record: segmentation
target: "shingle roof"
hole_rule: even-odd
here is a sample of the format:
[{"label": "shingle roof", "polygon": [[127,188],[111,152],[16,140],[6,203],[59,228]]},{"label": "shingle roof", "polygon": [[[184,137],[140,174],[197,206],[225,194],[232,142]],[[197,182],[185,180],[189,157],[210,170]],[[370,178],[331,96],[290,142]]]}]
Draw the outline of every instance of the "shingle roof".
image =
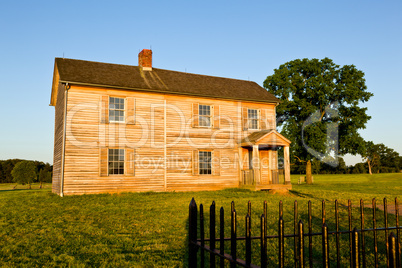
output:
[{"label": "shingle roof", "polygon": [[152,71],[143,71],[141,67],[136,66],[113,64],[62,58],[56,58],[55,62],[60,76],[59,80],[62,82],[121,88],[137,90],[154,91],[165,93],[190,95],[228,99],[245,100],[264,102],[280,102],[277,98],[266,90],[254,82],[249,81],[225,78],[202,75],[152,68]]}]

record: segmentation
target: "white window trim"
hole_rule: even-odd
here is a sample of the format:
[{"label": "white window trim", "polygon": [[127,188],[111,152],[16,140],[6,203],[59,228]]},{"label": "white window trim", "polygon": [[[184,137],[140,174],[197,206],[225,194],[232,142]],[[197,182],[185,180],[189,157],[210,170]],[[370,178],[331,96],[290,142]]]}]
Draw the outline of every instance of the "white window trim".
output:
[{"label": "white window trim", "polygon": [[[198,175],[204,175],[209,176],[213,175],[213,164],[212,166],[213,162],[212,159],[213,155],[213,151],[211,150],[198,150]],[[201,169],[200,164],[201,166],[200,156],[200,152],[209,152],[211,156],[210,159],[210,174],[201,174]],[[204,162],[202,163],[206,163],[208,162]]]},{"label": "white window trim", "polygon": [[[109,119],[109,123],[120,123],[124,124],[126,123],[127,107],[127,99],[123,97],[117,96],[109,96],[109,105],[108,110],[109,116],[108,114]],[[111,120],[110,117],[110,98],[115,98],[124,99],[124,115],[123,119],[124,119],[123,121],[119,121]],[[122,110],[117,110],[120,111]],[[115,108],[114,110],[116,110]]]},{"label": "white window trim", "polygon": [[122,148],[108,148],[107,155],[107,176],[124,176],[126,172],[126,150],[124,149],[122,149],[123,151],[124,160],[123,161],[123,174],[110,174],[109,169],[109,150],[112,149],[120,149]]},{"label": "white window trim", "polygon": [[[213,128],[213,116],[214,110],[213,112],[214,107],[213,105],[205,104],[198,104],[198,127],[201,128]],[[210,108],[210,115],[201,115],[200,112],[200,106],[209,106]],[[201,120],[199,119],[202,117],[208,117],[209,119],[209,126],[204,126],[200,125]]]},{"label": "white window trim", "polygon": [[[248,130],[260,130],[260,110],[258,109],[248,108],[247,113],[247,124]],[[255,119],[254,118],[252,119],[249,118],[249,111],[251,110],[255,110],[257,113],[257,118]],[[258,120],[257,121],[257,128],[252,128],[250,127],[251,123],[250,125],[250,120]]]}]

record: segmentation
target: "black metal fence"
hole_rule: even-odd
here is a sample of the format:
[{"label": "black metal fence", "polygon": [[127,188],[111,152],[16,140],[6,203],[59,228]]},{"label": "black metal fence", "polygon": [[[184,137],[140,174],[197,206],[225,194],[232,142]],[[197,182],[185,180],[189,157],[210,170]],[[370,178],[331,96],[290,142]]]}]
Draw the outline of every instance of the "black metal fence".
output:
[{"label": "black metal fence", "polygon": [[[209,238],[205,238],[205,223],[203,205],[199,205],[199,212],[194,198],[190,201],[189,212],[189,267],[205,266],[208,261],[210,267],[230,265],[230,267],[262,267],[273,266],[286,267],[290,266],[295,267],[311,267],[327,267],[331,264],[338,267],[345,266],[345,255],[348,260],[346,266],[355,267],[401,267],[401,249],[400,232],[402,228],[399,224],[399,208],[398,199],[395,197],[395,210],[390,212],[395,214],[395,227],[389,227],[387,199],[384,199],[381,208],[383,215],[376,214],[378,210],[375,199],[372,200],[371,208],[372,219],[371,228],[366,228],[365,215],[365,208],[364,203],[361,199],[358,207],[353,207],[349,199],[347,206],[348,215],[347,230],[340,230],[339,214],[340,210],[338,200],[334,205],[334,223],[329,223],[326,216],[325,201],[322,201],[321,217],[322,223],[320,232],[313,232],[312,223],[312,203],[308,201],[307,224],[308,233],[304,231],[305,225],[298,215],[298,202],[294,201],[293,234],[285,234],[285,223],[283,213],[283,202],[279,201],[279,218],[277,228],[277,235],[267,235],[267,201],[263,202],[263,213],[260,217],[259,231],[261,236],[251,236],[252,227],[251,222],[251,202],[249,201],[247,207],[247,214],[245,218],[245,236],[238,237],[237,233],[238,227],[237,215],[234,202],[231,203],[230,215],[230,237],[225,237],[225,223],[224,208],[220,207],[219,220],[219,238],[216,237],[216,206],[214,201],[210,207],[209,214]],[[359,228],[352,229],[352,209],[359,209]],[[384,252],[386,256],[380,262],[379,257],[379,246]],[[322,237],[317,250],[317,243],[313,244],[313,237]],[[240,243],[245,253],[241,254],[245,259],[238,258]],[[377,227],[379,216],[383,222],[383,227]],[[267,240],[277,245],[268,249]],[[268,253],[276,258],[274,262],[270,259],[268,264]],[[348,236],[348,241],[341,241],[341,236]],[[329,230],[327,223],[333,226],[335,230]],[[252,254],[254,262],[258,265],[252,263]],[[370,264],[366,261],[370,257]],[[293,255],[290,259],[289,254]],[[228,253],[230,244],[230,253]]]}]

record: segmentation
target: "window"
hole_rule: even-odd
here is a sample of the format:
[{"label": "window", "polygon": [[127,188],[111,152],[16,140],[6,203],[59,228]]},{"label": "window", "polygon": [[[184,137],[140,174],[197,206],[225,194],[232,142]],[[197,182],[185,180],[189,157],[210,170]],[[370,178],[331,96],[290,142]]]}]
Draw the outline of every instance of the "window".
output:
[{"label": "window", "polygon": [[124,102],[125,99],[123,98],[110,97],[109,100],[109,121],[112,122],[123,122],[125,121],[124,116],[125,105]]},{"label": "window", "polygon": [[258,110],[256,109],[248,109],[248,128],[251,129],[258,129]]},{"label": "window", "polygon": [[124,174],[124,170],[125,150],[123,149],[109,149],[108,153],[108,174],[111,175],[122,175]]},{"label": "window", "polygon": [[211,125],[211,106],[207,105],[199,105],[199,126],[208,127],[212,126]]},{"label": "window", "polygon": [[199,151],[199,174],[212,174],[212,166],[211,162],[212,158],[212,152],[210,151]]}]

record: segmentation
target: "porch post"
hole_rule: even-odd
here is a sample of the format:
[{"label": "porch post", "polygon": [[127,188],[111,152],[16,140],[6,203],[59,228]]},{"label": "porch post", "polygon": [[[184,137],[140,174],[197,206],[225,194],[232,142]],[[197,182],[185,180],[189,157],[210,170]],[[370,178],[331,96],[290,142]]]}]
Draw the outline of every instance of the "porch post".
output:
[{"label": "porch post", "polygon": [[253,145],[253,153],[252,151],[253,159],[252,158],[253,168],[254,176],[256,183],[260,184],[260,167],[259,150],[258,145]]},{"label": "porch post", "polygon": [[242,172],[243,174],[243,164],[244,166],[243,159],[243,149],[240,145],[239,147],[238,150],[239,164],[238,162],[239,166],[239,185],[240,187],[243,183],[243,177],[241,176],[243,176]]},{"label": "porch post", "polygon": [[284,149],[284,170],[285,180],[285,184],[291,184],[290,177],[290,167],[289,150],[289,146],[285,146]]}]

